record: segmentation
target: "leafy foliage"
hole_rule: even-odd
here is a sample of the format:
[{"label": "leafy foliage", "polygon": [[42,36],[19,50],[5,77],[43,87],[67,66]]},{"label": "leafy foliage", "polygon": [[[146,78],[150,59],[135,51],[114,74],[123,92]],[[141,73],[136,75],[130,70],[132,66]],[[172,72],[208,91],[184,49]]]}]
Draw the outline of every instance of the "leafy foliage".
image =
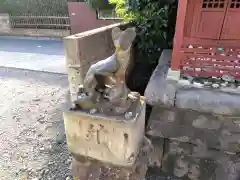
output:
[{"label": "leafy foliage", "polygon": [[171,1],[171,3],[167,2],[163,2],[158,0],[136,0],[132,1],[122,0],[110,0],[110,3],[116,4],[116,12],[118,16],[123,18],[125,21],[129,21],[133,23],[137,27],[138,35],[136,39],[136,44],[135,42],[136,49],[139,54],[139,57],[146,57],[150,62],[148,63],[156,63],[163,48],[171,48],[173,39],[176,19],[177,5],[177,1]]},{"label": "leafy foliage", "polygon": [[103,10],[107,10],[111,9],[110,10],[114,8],[114,5],[109,3],[108,0],[87,0],[87,2],[90,8],[98,10],[99,9]]},{"label": "leafy foliage", "polygon": [[28,14],[41,15],[64,15],[68,14],[67,1],[68,0],[0,0],[0,12],[4,13],[8,13],[12,15],[24,15]]}]

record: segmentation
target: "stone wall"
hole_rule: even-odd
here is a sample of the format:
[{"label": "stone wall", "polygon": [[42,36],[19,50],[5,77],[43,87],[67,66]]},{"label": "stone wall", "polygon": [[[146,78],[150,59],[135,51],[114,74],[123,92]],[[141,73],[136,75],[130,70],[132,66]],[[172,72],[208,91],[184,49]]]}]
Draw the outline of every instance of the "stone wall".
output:
[{"label": "stone wall", "polygon": [[163,172],[175,177],[173,179],[179,178],[178,180],[239,180],[240,176],[240,161],[238,155],[231,154],[227,154],[221,151],[217,151],[213,149],[203,149],[192,144],[180,142],[176,140],[170,140],[158,138],[154,137],[156,138],[152,138],[152,146],[154,147],[155,151],[154,157],[155,163],[154,167],[157,167],[161,173]]},{"label": "stone wall", "polygon": [[183,85],[178,78],[180,74],[169,71],[169,66],[171,59],[171,50],[165,50],[162,55],[146,89],[145,94],[146,101],[148,105],[152,106],[152,111],[148,121],[146,132],[152,142],[154,152],[149,156],[156,161],[150,162],[151,166],[181,179],[188,180],[240,180],[240,125],[239,108],[240,94],[227,92],[211,88],[199,87],[198,88],[187,85]]},{"label": "stone wall", "polygon": [[70,30],[52,29],[39,29],[21,28],[11,28],[9,19],[9,15],[4,13],[0,13],[0,36],[24,36],[41,37],[45,37],[58,38],[62,38],[70,35]]}]

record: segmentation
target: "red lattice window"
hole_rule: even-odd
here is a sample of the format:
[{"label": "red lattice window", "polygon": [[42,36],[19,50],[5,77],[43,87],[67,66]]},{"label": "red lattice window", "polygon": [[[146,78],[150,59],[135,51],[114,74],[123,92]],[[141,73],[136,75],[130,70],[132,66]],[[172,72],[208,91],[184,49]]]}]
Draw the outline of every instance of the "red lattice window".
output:
[{"label": "red lattice window", "polygon": [[203,8],[225,8],[227,4],[227,0],[203,0],[202,7]]},{"label": "red lattice window", "polygon": [[200,76],[205,77],[209,77],[213,76],[217,77],[221,77],[224,75],[229,75],[236,78],[240,79],[240,49],[223,48],[209,47],[204,47],[194,46],[190,45],[190,46],[183,48],[182,49],[183,54],[181,62],[181,68],[183,73],[186,74]]},{"label": "red lattice window", "polygon": [[240,0],[231,0],[230,7],[231,8],[237,9],[240,8]]}]

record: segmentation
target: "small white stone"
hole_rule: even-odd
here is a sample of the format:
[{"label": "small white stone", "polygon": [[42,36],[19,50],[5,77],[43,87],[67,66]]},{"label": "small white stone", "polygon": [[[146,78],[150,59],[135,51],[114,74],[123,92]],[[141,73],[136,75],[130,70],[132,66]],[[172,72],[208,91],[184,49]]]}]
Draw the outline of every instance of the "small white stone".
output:
[{"label": "small white stone", "polygon": [[125,114],[125,118],[129,120],[132,116],[134,114],[132,112],[128,112],[126,113]]},{"label": "small white stone", "polygon": [[45,173],[48,173],[49,171],[49,169],[47,169],[46,168]]},{"label": "small white stone", "polygon": [[221,86],[218,84],[212,84],[212,87],[215,88],[219,88]]},{"label": "small white stone", "polygon": [[193,85],[197,87],[203,87],[204,85],[200,83],[194,82]]},{"label": "small white stone", "polygon": [[224,81],[230,82],[234,82],[236,80],[231,76],[227,75],[223,75],[222,78]]},{"label": "small white stone", "polygon": [[91,109],[89,113],[91,114],[95,114],[97,111],[97,109]]},{"label": "small white stone", "polygon": [[221,86],[223,87],[227,87],[228,86],[228,82],[224,82],[226,83],[222,83]]},{"label": "small white stone", "polygon": [[179,84],[184,85],[190,85],[191,84],[190,81],[181,79],[181,80],[178,81]]},{"label": "small white stone", "polygon": [[204,85],[208,86],[212,85],[212,82],[208,81],[206,81],[205,80]]}]

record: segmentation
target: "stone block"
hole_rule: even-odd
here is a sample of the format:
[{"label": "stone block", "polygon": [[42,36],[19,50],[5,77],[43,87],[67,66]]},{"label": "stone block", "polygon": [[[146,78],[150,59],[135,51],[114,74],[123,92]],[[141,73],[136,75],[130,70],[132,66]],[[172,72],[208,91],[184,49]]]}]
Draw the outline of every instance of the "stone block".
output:
[{"label": "stone block", "polygon": [[125,121],[123,117],[107,116],[96,114],[91,114],[84,112],[71,110],[63,112],[67,140],[69,151],[77,156],[79,155],[84,156],[90,157],[101,161],[124,166],[130,166],[134,163],[139,150],[140,143],[142,142],[144,136],[145,122],[145,102],[146,101],[142,100],[137,109],[139,109],[131,119]]},{"label": "stone block", "polygon": [[221,91],[209,89],[209,90],[205,89],[193,88],[179,88],[176,94],[176,98],[175,105],[177,108],[188,109],[194,110],[202,112],[218,114],[227,115],[239,115],[240,113],[240,95],[238,94],[222,92]]},{"label": "stone block", "polygon": [[78,92],[79,85],[81,85],[88,70],[92,64],[104,59],[112,55],[115,49],[113,44],[112,37],[112,30],[113,28],[121,25],[121,23],[117,23],[111,25],[91,30],[87,31],[64,38],[64,48],[66,59],[66,63],[68,71],[69,83],[70,90],[71,94]]},{"label": "stone block", "polygon": [[145,143],[141,146],[140,151],[135,162],[132,166],[126,166],[128,167],[114,165],[109,163],[104,163],[97,160],[91,159],[86,157],[80,156],[79,155],[77,159],[73,159],[71,166],[71,168],[72,174],[75,180],[143,180],[146,174],[148,167],[148,156],[147,156],[150,149],[149,145]]},{"label": "stone block", "polygon": [[219,149],[223,151],[227,151],[232,153],[236,153],[240,152],[240,117],[235,117],[218,115],[214,115],[206,113],[202,113],[195,111],[176,109],[178,108],[169,109],[161,107],[154,107],[150,116],[149,120],[149,124],[147,128],[147,134],[151,136],[159,137],[164,138],[168,138],[182,142],[190,142],[198,146],[204,147],[202,146]]},{"label": "stone block", "polygon": [[171,60],[172,50],[164,50],[159,60],[159,63],[152,75],[145,91],[145,96],[147,104],[152,105],[150,106],[163,105],[167,107],[171,107],[174,106],[175,98],[177,87],[177,83],[176,78],[169,78],[168,80],[167,76],[169,71],[169,65]]},{"label": "stone block", "polygon": [[229,155],[219,151],[215,150],[207,150],[203,151],[199,149],[194,145],[187,143],[182,143],[175,141],[169,141],[164,148],[165,150],[163,163],[162,167],[162,171],[173,174],[175,176],[185,180],[239,180],[240,176],[240,157],[237,155]]}]

